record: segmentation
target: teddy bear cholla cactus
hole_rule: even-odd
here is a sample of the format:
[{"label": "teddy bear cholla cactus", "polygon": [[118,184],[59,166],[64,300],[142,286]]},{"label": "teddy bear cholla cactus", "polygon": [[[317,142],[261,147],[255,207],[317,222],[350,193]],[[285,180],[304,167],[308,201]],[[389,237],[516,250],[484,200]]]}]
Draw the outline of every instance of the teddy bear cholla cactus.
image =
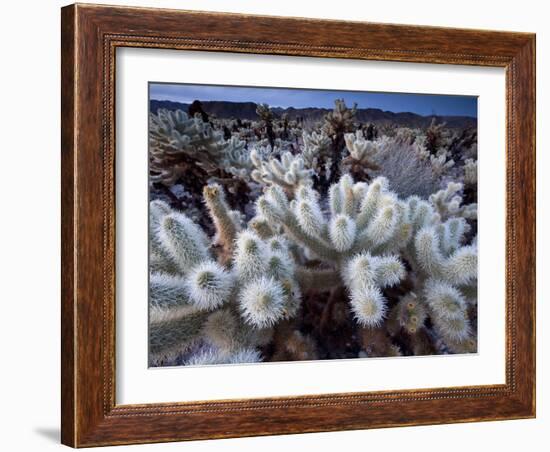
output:
[{"label": "teddy bear cholla cactus", "polygon": [[275,146],[275,136],[273,128],[273,122],[274,116],[272,111],[267,104],[259,104],[257,107],[256,112],[262,122],[265,129],[265,136],[272,150]]},{"label": "teddy bear cholla cactus", "polygon": [[235,175],[246,177],[251,164],[248,152],[245,148],[245,142],[233,137],[228,140],[224,140],[223,133],[213,130],[210,124],[204,122],[199,116],[191,117],[181,110],[171,111],[160,108],[156,114],[151,113],[149,118],[150,162],[150,182],[159,182],[169,186],[173,184],[189,171],[194,171],[197,166],[209,174],[221,169]]},{"label": "teddy bear cholla cactus", "polygon": [[377,143],[373,141],[369,141],[364,138],[361,130],[357,130],[355,134],[351,133],[344,136],[346,145],[350,155],[343,159],[342,164],[344,167],[348,167],[349,171],[353,176],[362,180],[369,180],[373,171],[380,169],[378,165],[375,162],[375,157],[379,150]]},{"label": "teddy bear cholla cactus", "polygon": [[[403,253],[415,274],[415,289],[409,294],[408,304],[412,303],[415,307],[413,316],[416,320],[412,326],[415,332],[422,326],[424,315],[423,309],[426,308],[435,330],[447,348],[454,352],[474,351],[477,343],[469,315],[469,309],[477,305],[477,238],[473,239],[470,244],[464,244],[470,228],[464,217],[459,201],[457,208],[441,208],[441,196],[436,195],[427,202],[415,197],[408,198],[409,214],[413,224],[413,238]],[[394,314],[400,326],[411,329],[409,311],[402,309]],[[450,218],[441,222],[441,212]],[[453,187],[440,193],[450,192],[457,187]],[[475,209],[468,212],[475,216]]]},{"label": "teddy bear cholla cactus", "polygon": [[251,151],[250,156],[254,169],[251,175],[253,180],[263,185],[276,184],[285,189],[288,193],[292,193],[295,187],[302,185],[313,184],[312,177],[319,179],[329,180],[331,172],[332,160],[330,156],[331,141],[326,134],[313,132],[309,134],[305,131],[302,135],[303,143],[300,154],[295,155],[287,151],[282,153],[280,157],[270,156],[268,152],[257,146]]},{"label": "teddy bear cholla cactus", "polygon": [[[417,197],[411,197],[406,200],[405,219],[412,226],[412,238],[401,251],[401,255],[411,269],[408,274],[410,290],[401,296],[399,300],[388,313],[384,325],[385,329],[377,328],[372,332],[364,331],[362,336],[365,349],[373,356],[390,356],[392,342],[390,338],[405,338],[412,353],[416,355],[451,352],[458,353],[475,351],[477,345],[476,334],[472,324],[472,311],[475,311],[477,286],[477,247],[475,238],[470,245],[463,244],[469,227],[464,218],[458,217],[451,218],[442,223],[439,215],[432,204]],[[433,327],[428,329],[424,326],[428,319]]]},{"label": "teddy bear cholla cactus", "polygon": [[305,166],[313,171],[318,181],[329,182],[331,176],[332,160],[332,141],[323,131],[319,132],[312,131],[311,133],[303,132],[302,139],[304,144],[302,150],[301,155],[304,161]]},{"label": "teddy bear cholla cactus", "polygon": [[273,237],[266,243],[250,230],[243,231],[225,202],[222,189],[217,185],[205,186],[205,198],[217,230],[217,240],[224,252],[220,254],[220,263],[213,255],[208,238],[199,227],[183,214],[172,210],[163,201],[152,201],[150,208],[150,270],[150,349],[152,362],[158,364],[186,350],[192,350],[185,362],[192,364],[235,362],[259,357],[258,345],[263,343],[270,333],[270,327],[277,322],[295,315],[299,301],[299,290],[294,279],[294,264],[283,237]]},{"label": "teddy bear cholla cactus", "polygon": [[477,161],[473,159],[466,159],[464,162],[464,184],[467,186],[473,187],[477,186],[477,174],[478,170],[477,165]]},{"label": "teddy bear cholla cactus", "polygon": [[319,166],[322,161],[326,160],[331,144],[330,138],[323,132],[318,133],[313,130],[311,133],[303,132],[302,137],[304,144],[302,152],[302,157],[307,167],[318,171],[320,170]]},{"label": "teddy bear cholla cactus", "polygon": [[255,168],[251,174],[252,179],[259,183],[268,185],[275,184],[287,190],[293,191],[294,187],[309,183],[312,174],[312,170],[305,167],[303,158],[300,156],[294,156],[289,152],[283,153],[280,158],[272,157],[267,160],[262,159],[262,153],[256,149],[252,149],[250,156],[251,160]]},{"label": "teddy bear cholla cactus", "polygon": [[[304,248],[306,256],[324,261],[333,272],[340,275],[340,284],[346,286],[350,294],[350,304],[358,323],[365,325],[378,325],[383,319],[387,308],[381,289],[396,284],[405,276],[405,269],[395,252],[409,240],[410,226],[402,222],[403,207],[395,195],[386,190],[384,179],[375,180],[370,186],[364,183],[355,183],[348,174],[330,188],[328,218],[323,214],[318,193],[309,186],[300,186],[295,193],[295,198],[291,202],[279,186],[271,186],[257,202],[258,211],[271,225],[278,225],[291,240]],[[326,284],[327,270],[308,269],[298,273],[298,278],[314,287]]]},{"label": "teddy bear cholla cactus", "polygon": [[325,123],[323,127],[325,133],[330,137],[350,132],[355,128],[354,121],[357,110],[357,104],[354,104],[350,110],[343,99],[336,99],[334,109],[325,116]]},{"label": "teddy bear cholla cactus", "polygon": [[[322,199],[307,177],[285,190],[278,184],[268,185],[256,204],[257,213],[245,229],[237,212],[229,210],[220,185],[208,185],[204,190],[205,201],[216,228],[216,235],[211,242],[198,227],[182,214],[157,201],[151,204],[151,351],[157,363],[177,350],[190,349],[186,363],[226,363],[255,358],[275,326],[276,335],[281,336],[281,326],[299,311],[302,291],[346,287],[350,309],[358,326],[363,326],[363,340],[384,340],[373,348],[371,343],[365,350],[383,350],[394,355],[401,352],[387,339],[403,329],[410,335],[415,350],[423,350],[427,342],[424,326],[425,319],[430,318],[437,338],[450,351],[468,351],[475,347],[475,336],[467,311],[475,303],[477,248],[475,244],[463,245],[469,227],[462,215],[460,202],[457,208],[447,206],[458,201],[441,193],[426,201],[414,196],[401,200],[389,189],[387,179],[377,178],[370,183],[354,182],[352,176],[346,175],[330,187],[328,199]],[[276,356],[311,357],[317,356],[311,340],[289,329]],[[414,269],[413,288],[392,309],[386,292],[412,276],[404,264],[405,260]],[[387,332],[370,333],[387,325]],[[458,187],[451,187],[446,193],[456,194]],[[449,217],[442,223],[442,215]]]},{"label": "teddy bear cholla cactus", "polygon": [[330,162],[327,162],[328,167],[327,178],[330,183],[335,182],[340,176],[340,163],[345,146],[345,134],[353,132],[356,130],[355,117],[357,110],[357,103],[350,110],[346,105],[344,99],[336,99],[334,109],[325,116],[322,131],[331,139],[331,151]]},{"label": "teddy bear cholla cactus", "polygon": [[440,190],[429,197],[429,201],[436,209],[442,220],[445,220],[452,217],[462,217],[468,219],[477,219],[477,203],[472,203],[464,205],[462,204],[463,199],[460,193],[463,189],[463,184],[459,183],[451,182],[447,184],[445,189]]}]

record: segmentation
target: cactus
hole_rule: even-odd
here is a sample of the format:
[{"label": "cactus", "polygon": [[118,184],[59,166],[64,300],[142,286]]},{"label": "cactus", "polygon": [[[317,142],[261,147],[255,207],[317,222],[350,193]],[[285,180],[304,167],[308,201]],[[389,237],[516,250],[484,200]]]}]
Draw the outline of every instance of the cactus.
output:
[{"label": "cactus", "polygon": [[437,221],[418,223],[414,241],[410,246],[411,251],[409,262],[416,271],[417,279],[417,292],[422,294],[435,330],[449,349],[457,351],[464,350],[474,351],[476,347],[468,311],[468,306],[477,304],[477,241],[475,237],[470,244],[463,243],[470,228],[464,217],[454,217],[442,222],[434,207],[430,205],[426,208],[427,218],[431,217]]},{"label": "cactus", "polygon": [[464,163],[464,184],[467,186],[473,186],[477,185],[477,162],[472,159],[466,159]]},{"label": "cactus", "polygon": [[331,183],[337,180],[340,175],[340,163],[345,146],[345,134],[354,132],[356,127],[355,120],[355,116],[357,107],[356,103],[350,110],[346,105],[343,99],[337,99],[335,102],[334,110],[326,115],[324,120],[323,131],[332,141],[331,151],[331,155],[328,181]]},{"label": "cactus", "polygon": [[[231,218],[219,186],[214,184],[205,187],[205,196],[211,204],[210,213],[220,236],[219,262],[211,255],[208,239],[201,229],[182,213],[172,211],[166,204],[153,201],[150,207],[151,243],[159,249],[157,260],[166,262],[151,268],[150,297],[152,334],[149,340],[154,363],[169,359],[174,354],[174,344],[181,339],[181,344],[194,343],[207,343],[217,353],[211,353],[208,362],[216,359],[220,362],[227,362],[227,350],[234,352],[243,347],[250,349],[257,346],[255,334],[242,335],[250,327],[259,331],[271,326],[279,320],[291,318],[296,314],[300,303],[298,286],[294,276],[294,263],[285,239],[274,237],[267,244],[248,228],[238,233],[236,228],[226,225]],[[157,268],[172,268],[175,273],[159,272]],[[188,361],[194,363],[203,362],[197,358]]]},{"label": "cactus", "polygon": [[380,151],[376,142],[365,139],[361,130],[358,130],[355,134],[349,133],[344,135],[346,146],[349,152],[349,156],[342,161],[343,166],[348,168],[348,170],[354,177],[366,180],[370,180],[372,172],[381,168],[375,163],[375,156]]},{"label": "cactus", "polygon": [[183,176],[187,176],[186,171],[193,171],[196,166],[207,173],[211,173],[220,168],[228,168],[241,169],[250,167],[250,163],[244,148],[245,143],[233,137],[228,141],[224,140],[222,134],[214,130],[209,123],[204,122],[200,117],[190,117],[184,112],[180,110],[174,111],[159,109],[157,114],[150,114],[150,165],[151,181],[171,185]]},{"label": "cactus", "polygon": [[255,168],[251,174],[252,178],[260,184],[277,185],[287,190],[292,190],[298,186],[311,184],[311,180],[312,170],[306,168],[302,157],[298,156],[293,156],[289,151],[282,154],[280,158],[272,157],[267,161],[262,159],[260,153],[255,149],[250,153],[251,160]]},{"label": "cactus", "polygon": [[463,217],[467,219],[477,219],[477,204],[474,203],[466,205],[462,205],[463,198],[459,194],[463,188],[463,184],[459,183],[449,182],[446,188],[433,194],[429,198],[430,202],[437,210],[441,218],[445,219],[453,217]]},{"label": "cactus", "polygon": [[[258,120],[220,119],[199,109],[195,115],[160,109],[150,116],[150,174],[152,199],[149,208],[149,348],[151,365],[205,365],[336,358],[462,353],[477,351],[477,169],[475,132],[451,133],[445,125],[432,123],[427,129],[399,127],[395,124],[361,124],[356,118],[356,107],[348,109],[343,100],[336,100],[334,109],[318,123],[286,115],[279,120],[267,105],[257,105]],[[173,202],[181,184],[187,198]]]},{"label": "cactus", "polygon": [[273,121],[274,117],[273,113],[267,104],[259,104],[257,107],[256,112],[262,121],[264,125],[265,131],[265,135],[268,141],[271,148],[273,149],[275,146],[275,136],[273,128]]},{"label": "cactus", "polygon": [[305,132],[302,134],[304,145],[302,152],[302,157],[304,160],[306,166],[317,171],[321,171],[320,164],[327,159],[331,144],[330,138],[324,132],[318,133],[314,131],[310,133]]},{"label": "cactus", "polygon": [[435,118],[433,118],[430,125],[426,131],[426,146],[429,152],[433,154],[441,147],[443,140],[443,132],[445,124],[443,123],[437,124]]},{"label": "cactus", "polygon": [[313,171],[314,184],[316,188],[321,188],[329,184],[331,179],[332,155],[331,151],[332,141],[322,130],[320,133],[313,131],[311,133],[303,132],[302,138],[304,143],[301,155],[304,161],[305,166]]}]

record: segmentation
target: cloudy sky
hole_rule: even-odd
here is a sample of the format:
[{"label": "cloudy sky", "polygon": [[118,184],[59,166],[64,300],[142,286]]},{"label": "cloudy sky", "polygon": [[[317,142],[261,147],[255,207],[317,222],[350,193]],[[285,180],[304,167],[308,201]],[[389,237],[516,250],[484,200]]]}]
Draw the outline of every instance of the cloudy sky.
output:
[{"label": "cloudy sky", "polygon": [[221,101],[244,102],[266,103],[273,107],[293,107],[297,108],[312,107],[332,108],[335,98],[343,98],[350,107],[355,101],[359,108],[377,108],[385,111],[400,112],[411,112],[423,115],[456,115],[477,117],[477,97],[467,96],[436,95],[346,91],[251,87],[208,85],[173,84],[149,83],[149,89],[150,99],[161,100],[169,100],[178,102],[189,103],[195,100],[208,101],[212,100]]}]

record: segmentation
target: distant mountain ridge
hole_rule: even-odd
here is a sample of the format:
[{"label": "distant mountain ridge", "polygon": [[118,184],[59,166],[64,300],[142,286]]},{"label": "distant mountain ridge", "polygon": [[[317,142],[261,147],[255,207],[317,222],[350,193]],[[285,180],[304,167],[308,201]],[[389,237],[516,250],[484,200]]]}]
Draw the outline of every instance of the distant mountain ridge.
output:
[{"label": "distant mountain ridge", "polygon": [[[358,108],[356,115],[358,121],[366,123],[371,122],[376,124],[391,123],[406,127],[421,128],[428,127],[434,117],[437,123],[445,122],[448,128],[460,128],[477,127],[477,118],[466,116],[434,115],[425,116],[410,112],[402,112],[396,113],[374,108]],[[258,104],[251,102],[205,101],[201,101],[205,112],[220,118],[226,119],[257,120],[256,108]],[[271,110],[279,117],[284,113],[288,114],[289,120],[298,117],[315,121],[323,118],[332,109],[315,107],[303,108],[290,107],[286,108],[275,107]],[[172,110],[180,109],[187,112],[190,104],[163,100],[150,100],[150,111],[156,113],[161,108]]]}]

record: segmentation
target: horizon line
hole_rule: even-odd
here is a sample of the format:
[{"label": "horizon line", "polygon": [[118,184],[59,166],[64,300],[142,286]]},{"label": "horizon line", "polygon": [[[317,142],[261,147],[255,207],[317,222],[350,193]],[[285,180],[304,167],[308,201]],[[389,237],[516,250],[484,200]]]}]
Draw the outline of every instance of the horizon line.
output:
[{"label": "horizon line", "polygon": [[227,102],[244,102],[265,103],[272,106],[278,105],[282,108],[333,108],[335,99],[343,99],[349,107],[355,103],[362,108],[374,108],[395,113],[408,112],[424,116],[465,116],[478,118],[478,96],[449,94],[413,93],[346,90],[330,89],[273,87],[199,84],[184,84],[149,81],[148,86],[149,99],[178,101],[188,103],[195,99],[200,99],[204,101],[211,101],[215,99],[223,99]]},{"label": "horizon line", "polygon": [[[375,107],[360,107],[358,104],[357,109],[360,110],[377,110],[385,113],[400,114],[412,114],[423,117],[445,117],[468,118],[477,119],[477,116],[475,116],[464,114],[436,114],[438,113],[423,114],[411,111],[400,111],[386,110]],[[183,101],[168,99],[150,98],[149,101],[165,102],[169,102],[186,105],[190,105],[193,101],[208,102],[222,102],[236,104],[244,104],[249,103],[257,105],[261,104],[264,102],[246,101],[216,100],[212,99],[205,100],[197,99]],[[274,109],[281,109],[285,110],[291,108],[297,110],[301,110],[311,108],[327,110],[332,110],[332,107],[320,106],[315,106],[313,105],[305,107],[299,107],[289,106],[287,107],[271,105],[268,104],[269,108]]]}]

